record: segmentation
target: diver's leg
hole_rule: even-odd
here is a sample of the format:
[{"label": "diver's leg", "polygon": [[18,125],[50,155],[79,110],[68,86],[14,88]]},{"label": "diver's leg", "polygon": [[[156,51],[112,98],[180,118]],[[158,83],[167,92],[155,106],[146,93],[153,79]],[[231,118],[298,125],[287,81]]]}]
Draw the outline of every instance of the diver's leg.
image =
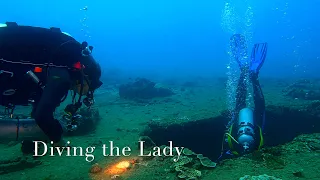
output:
[{"label": "diver's leg", "polygon": [[245,79],[247,70],[245,69],[241,69],[240,75],[236,92],[236,100],[235,113],[238,114],[240,110],[246,107],[246,99],[247,89]]},{"label": "diver's leg", "polygon": [[255,111],[255,120],[256,124],[260,126],[263,130],[264,129],[265,123],[265,101],[263,93],[259,82],[258,75],[261,68],[264,63],[267,54],[268,44],[266,43],[259,43],[255,44],[252,50],[250,69],[249,67],[251,81],[253,86],[254,95]]},{"label": "diver's leg", "polygon": [[37,105],[33,104],[32,106],[32,110],[30,116],[31,114],[31,118],[34,118],[35,116],[35,115],[37,108],[36,109]]},{"label": "diver's leg", "polygon": [[49,74],[46,86],[39,101],[35,110],[33,114],[34,118],[38,125],[49,138],[49,139],[55,143],[59,142],[62,138],[63,129],[61,125],[58,120],[54,118],[54,112],[57,106],[59,106],[62,98],[63,98],[70,87],[70,77],[68,71],[64,69],[52,69]]},{"label": "diver's leg", "polygon": [[246,97],[247,89],[245,79],[247,72],[248,68],[245,59],[247,55],[247,45],[246,40],[244,36],[240,34],[234,34],[230,39],[230,47],[232,55],[235,59],[239,65],[241,71],[236,92],[236,103],[233,116],[233,120],[236,119],[238,114],[241,109],[246,107]]},{"label": "diver's leg", "polygon": [[232,55],[239,65],[240,69],[241,69],[248,65],[247,64],[246,60],[245,60],[247,56],[247,43],[245,38],[246,37],[240,34],[234,34],[230,39],[230,48]]},{"label": "diver's leg", "polygon": [[261,127],[263,129],[264,129],[265,123],[265,101],[263,93],[259,82],[258,75],[257,73],[250,73],[250,76],[253,87],[254,98],[255,110],[255,123]]}]

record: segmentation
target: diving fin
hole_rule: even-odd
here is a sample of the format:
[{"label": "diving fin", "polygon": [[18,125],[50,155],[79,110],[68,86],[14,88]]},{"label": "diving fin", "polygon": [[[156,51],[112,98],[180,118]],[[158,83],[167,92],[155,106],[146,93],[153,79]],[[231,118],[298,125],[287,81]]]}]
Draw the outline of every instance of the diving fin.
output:
[{"label": "diving fin", "polygon": [[238,63],[241,69],[246,66],[246,61],[244,60],[247,56],[247,45],[246,40],[244,36],[240,34],[234,34],[230,39],[230,46],[232,55]]},{"label": "diving fin", "polygon": [[268,44],[266,43],[259,43],[255,44],[252,50],[251,58],[250,69],[251,72],[258,73],[264,62],[266,57],[267,53]]}]

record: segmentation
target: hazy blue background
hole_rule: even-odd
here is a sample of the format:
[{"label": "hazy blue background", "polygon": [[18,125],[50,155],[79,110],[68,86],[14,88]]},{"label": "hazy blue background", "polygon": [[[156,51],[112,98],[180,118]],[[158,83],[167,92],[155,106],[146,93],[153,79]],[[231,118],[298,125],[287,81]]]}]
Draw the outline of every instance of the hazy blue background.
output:
[{"label": "hazy blue background", "polygon": [[[69,33],[79,41],[88,40],[84,33],[89,30],[91,37],[89,43],[95,47],[94,52],[95,57],[103,64],[105,74],[110,74],[124,73],[133,75],[184,76],[202,76],[225,75],[229,61],[227,49],[231,33],[226,31],[222,27],[222,14],[226,1],[212,0],[109,0],[85,0],[81,1],[69,0],[42,1],[30,0],[1,1],[0,22],[15,21],[22,25],[28,25],[48,27],[55,26]],[[252,6],[253,16],[253,22],[252,29],[254,42],[264,41],[269,42],[269,49],[267,59],[261,73],[262,76],[319,76],[320,58],[320,38],[318,34],[320,31],[319,14],[320,0],[301,1],[293,0],[268,0],[262,1],[246,0]],[[243,0],[231,0],[230,2],[241,12],[248,9]],[[85,23],[89,26],[85,28],[80,21],[87,16]],[[244,33],[240,22],[236,32]],[[88,5],[88,11],[79,10]]]}]

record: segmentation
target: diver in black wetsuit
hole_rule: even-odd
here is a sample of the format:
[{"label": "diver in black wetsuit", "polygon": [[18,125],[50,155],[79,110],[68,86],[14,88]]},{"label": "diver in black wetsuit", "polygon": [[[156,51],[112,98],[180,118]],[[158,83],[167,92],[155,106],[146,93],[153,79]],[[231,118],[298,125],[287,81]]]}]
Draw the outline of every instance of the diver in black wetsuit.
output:
[{"label": "diver in black wetsuit", "polygon": [[[0,105],[4,106],[13,113],[15,105],[26,105],[33,104],[33,109],[31,115],[42,130],[48,137],[52,141],[58,146],[63,146],[65,142],[62,137],[63,129],[58,120],[54,119],[53,114],[55,110],[66,97],[69,90],[74,90],[73,103],[68,105],[65,110],[69,116],[70,123],[67,127],[71,130],[77,125],[75,113],[83,103],[88,106],[93,105],[93,92],[103,84],[100,80],[101,74],[101,69],[98,63],[94,59],[91,54],[93,47],[88,45],[86,42],[80,43],[68,34],[62,32],[57,28],[52,28],[48,29],[44,28],[27,26],[20,26],[13,22],[9,22],[5,24],[0,24]],[[76,94],[79,94],[79,99],[75,100]],[[86,99],[81,99],[82,95],[86,95]]]},{"label": "diver in black wetsuit", "polygon": [[[239,34],[235,34],[235,35],[231,37],[231,47],[232,53],[234,57],[238,63],[241,71],[236,93],[236,106],[234,112],[233,118],[231,122],[228,126],[228,130],[224,137],[225,137],[230,149],[228,150],[229,154],[241,154],[251,152],[260,149],[263,144],[263,133],[265,121],[265,102],[263,94],[260,85],[258,77],[260,68],[261,68],[265,60],[267,52],[267,43],[259,43],[254,45],[251,56],[250,62],[248,65],[244,60],[246,57],[246,44],[245,40],[243,36]],[[255,104],[254,111],[246,106],[246,99],[247,91],[246,82],[245,80],[247,74],[251,81],[253,87],[254,103]],[[224,150],[221,151],[224,153]]]}]

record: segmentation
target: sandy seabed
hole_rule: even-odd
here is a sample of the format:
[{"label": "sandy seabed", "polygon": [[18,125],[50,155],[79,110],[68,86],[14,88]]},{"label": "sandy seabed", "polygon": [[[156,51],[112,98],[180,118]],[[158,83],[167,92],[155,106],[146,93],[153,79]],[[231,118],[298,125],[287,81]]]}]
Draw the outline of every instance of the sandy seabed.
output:
[{"label": "sandy seabed", "polygon": [[[91,162],[86,161],[86,156],[67,157],[65,156],[47,156],[35,158],[41,163],[34,165],[25,163],[25,168],[18,171],[11,167],[13,172],[7,173],[2,173],[1,168],[6,168],[5,163],[20,158],[24,158],[20,149],[20,144],[1,144],[0,175],[1,180],[13,179],[30,180],[57,180],[61,179],[78,180],[118,179],[141,180],[149,180],[178,179],[176,173],[170,170],[170,158],[164,159],[155,158],[141,161],[120,174],[120,176],[114,176],[114,174],[109,174],[105,169],[121,161],[127,161],[131,162],[137,159],[137,155],[139,151],[138,141],[141,133],[147,126],[150,121],[158,121],[162,123],[175,124],[183,123],[190,121],[218,116],[227,108],[225,87],[220,80],[215,80],[209,85],[190,87],[186,88],[184,91],[180,91],[180,87],[172,86],[178,93],[172,97],[153,100],[153,103],[138,103],[119,99],[118,95],[116,91],[110,91],[97,95],[95,108],[99,108],[100,115],[102,119],[95,133],[84,136],[68,137],[66,138],[72,146],[79,146],[84,147],[97,146],[94,152],[94,160]],[[319,151],[313,151],[307,148],[306,144],[308,138],[320,138],[319,134],[311,134],[278,147],[284,149],[286,153],[280,156],[284,163],[282,167],[276,168],[269,166],[263,159],[256,161],[246,157],[240,157],[224,161],[215,168],[211,170],[207,170],[202,173],[201,179],[206,180],[235,180],[245,175],[259,175],[266,174],[283,179],[299,179],[294,172],[301,171],[305,179],[320,179],[320,156]],[[286,85],[291,83],[284,80],[272,79],[261,79],[266,102],[267,105],[284,106],[297,109],[309,105],[310,101],[295,99],[283,95],[282,91]],[[131,152],[130,156],[103,156],[102,144],[107,144],[112,140],[118,147],[131,147]],[[91,166],[97,162],[103,169],[99,175],[89,173]]]}]

